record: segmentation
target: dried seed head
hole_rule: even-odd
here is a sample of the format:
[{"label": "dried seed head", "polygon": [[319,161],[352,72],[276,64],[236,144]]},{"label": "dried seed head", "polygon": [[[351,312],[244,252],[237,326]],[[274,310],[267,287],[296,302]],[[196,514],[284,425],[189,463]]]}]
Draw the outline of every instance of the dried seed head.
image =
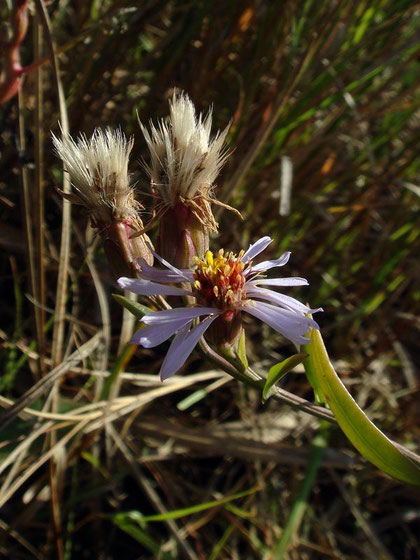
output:
[{"label": "dried seed head", "polygon": [[120,276],[126,264],[131,271],[137,258],[142,257],[150,264],[154,261],[146,242],[151,242],[143,233],[134,239],[130,238],[144,228],[138,212],[143,207],[134,197],[134,192],[130,185],[130,177],[128,171],[129,156],[134,142],[132,138],[127,139],[121,131],[108,128],[104,131],[97,128],[89,140],[83,133],[76,141],[69,135],[60,139],[53,135],[53,142],[57,154],[63,161],[65,169],[69,172],[75,192],[70,194],[59,191],[63,197],[73,203],[84,206],[88,210],[91,220],[92,226],[98,229],[107,250],[108,259],[115,275]]},{"label": "dried seed head", "polygon": [[169,123],[162,119],[155,125],[150,121],[150,131],[140,122],[140,126],[150,151],[150,164],[145,165],[150,176],[152,190],[155,197],[154,216],[152,223],[159,220],[159,246],[162,256],[178,267],[191,266],[194,256],[202,257],[209,244],[209,231],[217,232],[217,225],[211,209],[212,203],[227,207],[240,215],[237,211],[218,201],[213,196],[214,182],[229,154],[224,144],[230,124],[222,131],[211,137],[212,114],[210,110],[206,116],[196,113],[193,103],[185,93],[173,96],[169,104],[170,108]]},{"label": "dried seed head", "polygon": [[181,202],[190,207],[199,220],[210,230],[217,231],[217,226],[210,208],[210,202],[218,202],[212,198],[214,182],[229,154],[224,144],[230,124],[222,131],[211,137],[212,114],[210,110],[205,118],[201,113],[197,116],[193,103],[184,92],[179,95],[174,95],[170,103],[170,118],[168,123],[161,119],[156,126],[150,122],[150,133],[144,125],[140,125],[150,152],[150,165],[146,165],[157,200],[156,209],[158,213]]},{"label": "dried seed head", "polygon": [[119,130],[114,131],[108,128],[105,132],[97,128],[89,140],[83,133],[75,142],[69,135],[60,139],[53,135],[53,142],[57,155],[63,160],[65,168],[69,173],[76,193],[72,197],[72,202],[76,202],[86,207],[91,215],[93,223],[96,227],[100,227],[115,220],[137,217],[137,212],[142,206],[134,199],[133,190],[129,184],[128,165],[129,157],[134,142],[131,137],[128,141],[124,134]]}]

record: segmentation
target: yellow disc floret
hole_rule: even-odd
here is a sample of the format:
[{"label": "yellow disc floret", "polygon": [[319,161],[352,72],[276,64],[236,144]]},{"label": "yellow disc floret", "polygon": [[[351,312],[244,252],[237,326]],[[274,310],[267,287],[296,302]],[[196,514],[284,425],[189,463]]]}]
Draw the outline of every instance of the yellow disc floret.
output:
[{"label": "yellow disc floret", "polygon": [[234,308],[244,300],[246,296],[244,290],[245,278],[243,274],[245,264],[240,261],[243,255],[243,251],[237,256],[232,253],[225,253],[223,249],[220,249],[216,256],[211,251],[207,251],[203,259],[195,258],[196,269],[194,273],[194,289],[201,304],[220,308],[225,310]]}]

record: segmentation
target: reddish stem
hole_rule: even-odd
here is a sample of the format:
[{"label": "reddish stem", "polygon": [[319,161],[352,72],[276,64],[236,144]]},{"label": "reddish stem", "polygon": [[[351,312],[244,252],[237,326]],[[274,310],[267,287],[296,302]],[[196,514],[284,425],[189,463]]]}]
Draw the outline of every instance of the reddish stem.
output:
[{"label": "reddish stem", "polygon": [[[5,52],[5,69],[0,84],[0,104],[4,103],[16,95],[22,82],[22,75],[28,70],[22,67],[20,57],[20,47],[25,37],[28,26],[28,15],[27,10],[28,0],[15,0],[13,5],[12,18],[12,22],[13,35],[11,41],[3,44]],[[26,68],[32,69],[30,66]]]}]

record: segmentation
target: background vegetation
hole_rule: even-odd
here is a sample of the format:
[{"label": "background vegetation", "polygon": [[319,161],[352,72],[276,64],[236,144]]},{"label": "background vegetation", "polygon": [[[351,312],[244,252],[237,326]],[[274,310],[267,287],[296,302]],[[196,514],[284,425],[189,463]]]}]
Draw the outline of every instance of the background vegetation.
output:
[{"label": "background vegetation", "polygon": [[[415,315],[419,294],[414,283],[418,256],[419,136],[419,6],[410,0],[248,0],[155,0],[136,2],[125,0],[38,0],[30,4],[30,26],[20,52],[25,65],[46,56],[46,63],[27,75],[19,94],[0,107],[0,239],[2,406],[6,408],[16,401],[27,407],[1,431],[0,553],[9,558],[110,559],[272,559],[276,558],[413,559],[420,556],[416,525],[420,510],[412,490],[380,473],[360,458],[336,426],[323,429],[328,448],[317,457],[311,445],[318,432],[318,419],[275,401],[262,405],[259,392],[245,388],[194,354],[181,375],[161,385],[156,375],[166,347],[138,351],[130,358],[120,354],[133,326],[110,295],[116,291],[100,246],[83,210],[63,203],[52,187],[62,185],[62,169],[52,150],[50,134],[67,115],[72,135],[110,125],[136,136],[131,167],[139,198],[149,208],[147,177],[140,163],[147,150],[136,121],[136,110],[143,122],[166,115],[173,87],[187,91],[200,111],[214,105],[214,128],[222,128],[233,117],[228,143],[233,152],[218,181],[217,196],[242,211],[244,222],[226,211],[219,213],[220,233],[213,246],[238,250],[263,234],[273,236],[272,256],[292,250],[290,273],[310,279],[310,287],[296,295],[326,310],[319,319],[324,338],[345,384],[365,411],[392,438],[414,449],[418,438],[418,384],[415,369],[419,322]],[[249,359],[261,373],[290,353],[290,346],[272,332],[249,320],[247,330]],[[288,374],[281,386],[311,401],[313,397],[304,375]],[[53,370],[61,380],[30,396],[31,388]],[[2,38],[10,32],[10,1],[1,4]],[[292,193],[287,194],[287,171],[293,169]],[[309,493],[306,499],[297,501],[303,480]],[[300,527],[292,521],[304,511]],[[59,67],[51,63],[53,47]]]}]

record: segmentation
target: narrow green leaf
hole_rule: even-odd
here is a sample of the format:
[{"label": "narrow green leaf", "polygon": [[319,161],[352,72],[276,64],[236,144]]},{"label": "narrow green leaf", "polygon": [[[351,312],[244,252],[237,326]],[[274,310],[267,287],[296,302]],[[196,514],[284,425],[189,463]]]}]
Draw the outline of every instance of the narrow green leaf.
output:
[{"label": "narrow green leaf", "polygon": [[357,450],[368,460],[384,472],[399,480],[412,485],[420,486],[420,467],[401,452],[393,444],[369,419],[356,403],[339,378],[330,361],[319,330],[312,329],[311,334],[311,343],[304,346],[311,356],[304,363],[310,383],[315,382],[314,388],[318,387],[335,416],[340,427]]},{"label": "narrow green leaf", "polygon": [[234,514],[234,515],[243,519],[255,519],[255,510],[254,512],[250,512],[243,509],[234,505],[235,504],[229,503],[231,504],[226,504],[225,509],[230,512]]},{"label": "narrow green leaf", "polygon": [[232,524],[227,526],[227,528],[219,541],[214,545],[211,553],[209,557],[209,560],[217,560],[220,556],[225,546],[232,534],[235,528],[236,527]]},{"label": "narrow green leaf", "polygon": [[135,316],[140,319],[145,315],[153,312],[153,310],[148,307],[127,298],[118,294],[112,294],[112,297],[120,304],[131,312]]},{"label": "narrow green leaf", "polygon": [[280,380],[290,371],[298,365],[303,362],[308,355],[305,353],[299,353],[294,355],[271,367],[268,374],[263,388],[262,395],[262,401],[265,402],[270,396],[272,387]]},{"label": "narrow green leaf", "polygon": [[260,487],[255,487],[248,490],[236,493],[217,500],[215,500],[200,504],[161,514],[146,516],[142,520],[146,522],[161,521],[169,519],[176,519],[202,511],[223,505],[237,499],[251,495],[258,491]]},{"label": "narrow green leaf", "polygon": [[171,520],[191,515],[198,512],[203,511],[226,504],[234,500],[251,495],[260,490],[259,486],[251,488],[251,489],[233,494],[217,500],[214,500],[180,509],[167,512],[163,514],[159,514],[144,516],[138,511],[134,511],[116,514],[113,518],[118,520],[121,515],[137,523],[143,528],[147,522],[151,522]]},{"label": "narrow green leaf", "polygon": [[138,542],[147,548],[162,560],[174,560],[173,556],[167,553],[165,553],[161,550],[161,546],[143,529],[133,523],[131,519],[123,516],[122,513],[111,517],[114,524]]},{"label": "narrow green leaf", "polygon": [[246,342],[245,329],[242,329],[242,331],[238,344],[237,353],[238,357],[243,365],[245,369],[247,369],[249,364],[248,365],[248,361],[246,351]]}]

